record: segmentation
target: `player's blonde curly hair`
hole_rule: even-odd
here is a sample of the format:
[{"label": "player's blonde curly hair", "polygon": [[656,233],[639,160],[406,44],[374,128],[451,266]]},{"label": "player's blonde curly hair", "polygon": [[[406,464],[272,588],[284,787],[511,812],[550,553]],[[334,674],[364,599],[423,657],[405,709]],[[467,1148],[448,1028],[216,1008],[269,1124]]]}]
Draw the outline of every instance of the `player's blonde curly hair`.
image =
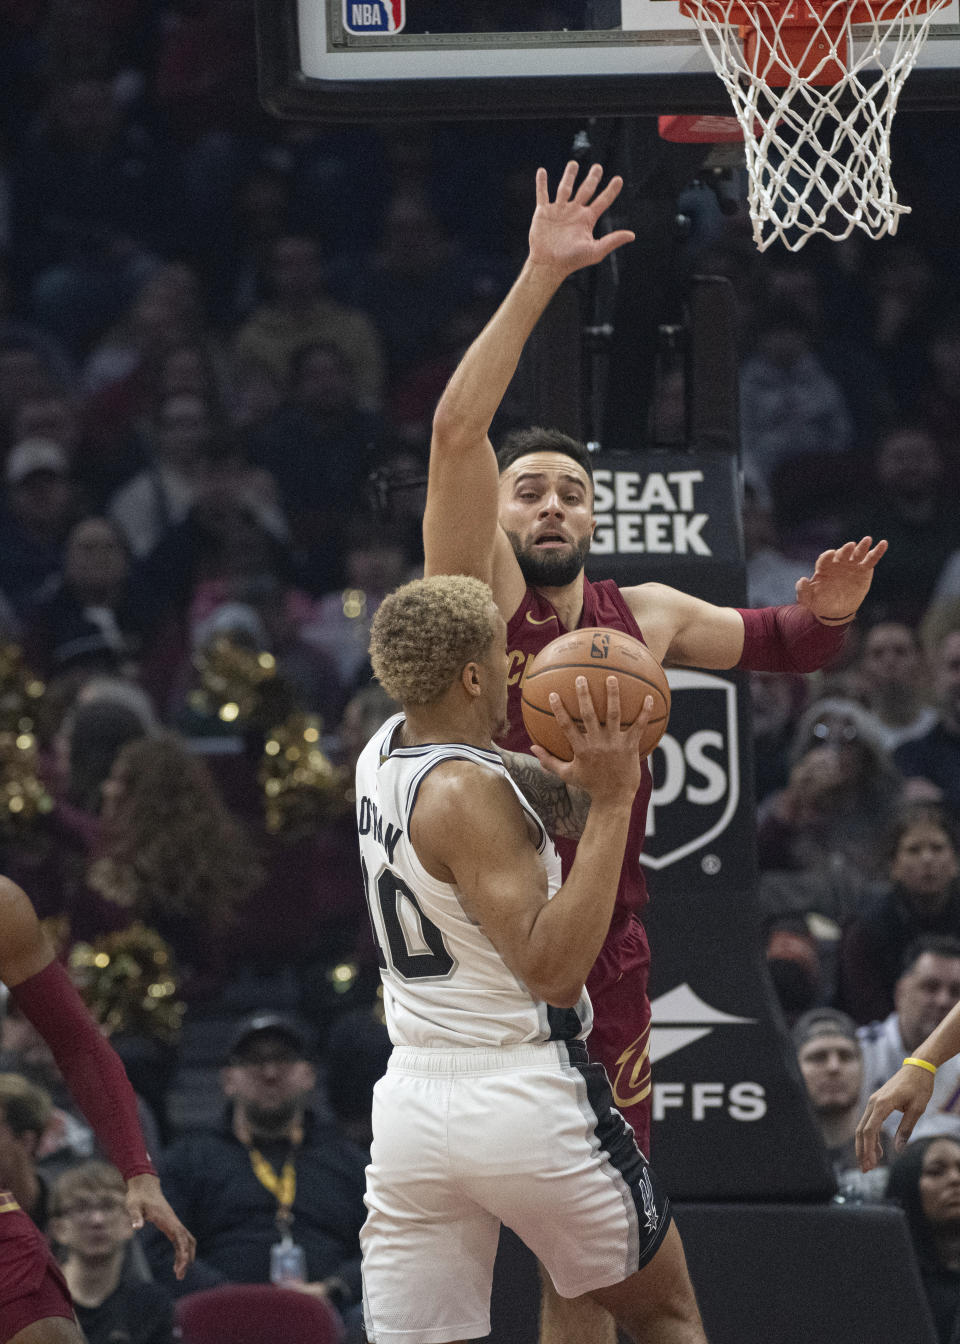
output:
[{"label": "player's blonde curly hair", "polygon": [[376,612],[371,628],[370,653],[374,674],[388,694],[404,705],[428,705],[446,692],[468,661],[483,659],[490,647],[495,628],[492,609],[493,596],[489,586],[474,577],[458,575],[430,577],[409,582],[388,595]]}]

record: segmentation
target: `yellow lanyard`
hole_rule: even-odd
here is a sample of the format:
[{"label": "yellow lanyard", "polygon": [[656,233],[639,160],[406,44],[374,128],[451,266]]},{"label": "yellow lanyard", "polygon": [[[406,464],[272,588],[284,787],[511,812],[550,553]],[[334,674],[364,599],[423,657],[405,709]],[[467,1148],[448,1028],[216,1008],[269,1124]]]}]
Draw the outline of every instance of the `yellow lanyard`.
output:
[{"label": "yellow lanyard", "polygon": [[278,1220],[288,1221],[296,1194],[296,1173],[293,1153],[286,1160],[279,1175],[272,1166],[257,1149],[251,1147],[248,1151],[254,1173],[263,1186],[275,1196],[278,1202]]}]

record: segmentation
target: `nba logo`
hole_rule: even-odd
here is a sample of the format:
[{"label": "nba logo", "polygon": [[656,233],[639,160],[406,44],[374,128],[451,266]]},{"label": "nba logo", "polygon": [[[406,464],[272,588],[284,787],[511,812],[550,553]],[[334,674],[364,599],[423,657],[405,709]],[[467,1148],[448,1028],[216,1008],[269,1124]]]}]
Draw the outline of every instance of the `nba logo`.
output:
[{"label": "nba logo", "polygon": [[349,33],[360,34],[398,33],[403,29],[405,21],[405,0],[344,0],[344,25]]}]

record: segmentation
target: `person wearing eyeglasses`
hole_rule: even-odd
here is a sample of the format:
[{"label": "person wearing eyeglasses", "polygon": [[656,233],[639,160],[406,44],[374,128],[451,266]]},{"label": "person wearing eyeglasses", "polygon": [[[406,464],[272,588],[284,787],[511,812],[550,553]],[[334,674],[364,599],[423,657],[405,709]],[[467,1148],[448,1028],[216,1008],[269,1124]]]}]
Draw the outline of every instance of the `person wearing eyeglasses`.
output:
[{"label": "person wearing eyeglasses", "polygon": [[[313,1104],[317,1079],[312,1042],[298,1018],[266,1009],[239,1022],[219,1076],[226,1105],[223,1124],[204,1132],[184,1133],[165,1150],[161,1172],[172,1206],[186,1219],[197,1237],[197,1258],[179,1285],[171,1278],[160,1240],[148,1232],[143,1245],[156,1278],[177,1297],[228,1283],[278,1284],[278,1314],[285,1309],[281,1299],[289,1289],[325,1299],[349,1322],[358,1322],[361,1291],[359,1233],[365,1217],[364,1178],[366,1154]],[[283,1338],[283,1322],[278,1320],[277,1339]]]},{"label": "person wearing eyeglasses", "polygon": [[67,1170],[55,1181],[50,1194],[50,1234],[65,1256],[60,1264],[87,1344],[171,1344],[175,1337],[172,1299],[162,1286],[149,1280],[145,1265],[141,1268],[131,1250],[132,1228],[125,1214],[124,1183],[119,1171],[107,1163],[94,1159]]},{"label": "person wearing eyeglasses", "polygon": [[790,753],[790,773],[786,787],[770,795],[760,809],[757,838],[760,870],[782,870],[812,874],[825,889],[829,887],[834,908],[819,910],[842,921],[854,913],[866,883],[883,877],[885,832],[902,792],[902,783],[884,743],[882,729],[872,714],[854,701],[837,696],[814,701],[799,719]]}]

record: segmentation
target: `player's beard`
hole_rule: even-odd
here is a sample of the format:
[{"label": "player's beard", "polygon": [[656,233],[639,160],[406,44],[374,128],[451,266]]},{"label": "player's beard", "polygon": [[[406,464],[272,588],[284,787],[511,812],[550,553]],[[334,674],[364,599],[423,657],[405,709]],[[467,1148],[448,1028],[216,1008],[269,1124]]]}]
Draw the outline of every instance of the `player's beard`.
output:
[{"label": "player's beard", "polygon": [[588,535],[578,542],[571,543],[572,549],[563,551],[537,551],[533,545],[524,546],[516,533],[507,532],[526,583],[534,588],[556,588],[563,587],[577,579],[583,569],[592,538]]}]

